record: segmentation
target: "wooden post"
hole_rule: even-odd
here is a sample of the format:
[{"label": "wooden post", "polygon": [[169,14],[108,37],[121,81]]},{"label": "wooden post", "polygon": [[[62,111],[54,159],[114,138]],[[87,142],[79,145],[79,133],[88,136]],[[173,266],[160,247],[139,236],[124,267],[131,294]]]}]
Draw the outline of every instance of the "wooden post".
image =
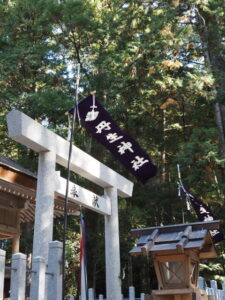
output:
[{"label": "wooden post", "polygon": [[0,249],[0,299],[3,299],[4,288],[5,266],[5,260],[6,252],[4,250]]},{"label": "wooden post", "polygon": [[106,296],[107,300],[121,300],[121,290],[120,267],[120,250],[119,231],[118,208],[118,204],[117,189],[112,187],[113,188],[104,188],[105,196],[111,198],[111,216],[105,216],[105,246],[106,268]]},{"label": "wooden post", "polygon": [[19,251],[20,239],[20,235],[15,235],[12,239],[12,254],[18,253]]},{"label": "wooden post", "polygon": [[20,211],[22,210],[18,209],[16,213],[16,217],[17,221],[16,220],[17,226],[16,224],[17,228],[17,233],[12,239],[12,254],[19,253],[20,241]]},{"label": "wooden post", "polygon": [[12,267],[11,273],[11,277],[10,292],[11,290],[10,299],[13,300],[25,300],[25,292],[26,272],[26,255],[21,253],[17,253],[12,256],[12,263],[11,267]]},{"label": "wooden post", "polygon": [[32,277],[31,281],[30,298],[33,300],[45,300],[45,274],[46,266],[45,259],[41,257],[35,257],[34,259],[33,257],[32,268]]}]

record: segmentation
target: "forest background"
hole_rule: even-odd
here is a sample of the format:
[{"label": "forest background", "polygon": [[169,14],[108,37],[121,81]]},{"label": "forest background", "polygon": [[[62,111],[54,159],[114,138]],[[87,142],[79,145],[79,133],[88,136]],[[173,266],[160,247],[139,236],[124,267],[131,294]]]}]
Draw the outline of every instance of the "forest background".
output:
[{"label": "forest background", "polygon": [[[0,0],[0,152],[32,171],[37,171],[37,155],[33,152],[7,138],[6,115],[12,108],[19,109],[67,139],[69,123],[65,112],[72,107],[75,95],[75,69],[78,62],[81,67],[81,80],[80,99],[96,89],[96,97],[124,131],[138,141],[142,148],[147,151],[158,168],[158,175],[143,185],[138,182],[112,157],[110,153],[91,137],[82,126],[76,123],[74,143],[79,147],[134,182],[134,193],[132,199],[120,199],[119,204],[122,277],[122,285],[125,296],[128,285],[134,285],[138,291],[147,292],[153,288],[158,288],[151,260],[143,257],[133,258],[128,254],[134,243],[129,233],[132,228],[181,223],[183,210],[186,222],[197,221],[195,213],[186,209],[185,198],[182,202],[177,196],[177,162],[181,167],[183,184],[194,196],[208,204],[224,230],[225,200],[225,108],[225,0],[141,0],[130,1],[112,0]],[[85,211],[87,227],[88,271],[88,287],[94,287],[97,294],[105,293],[104,240],[104,218],[90,211]],[[67,247],[67,294],[78,294],[79,240],[79,218],[69,217],[69,225]],[[221,242],[218,246],[220,253],[218,260],[201,264],[201,275],[208,279],[216,279],[225,282],[225,243]],[[31,224],[25,225],[21,251],[31,252]],[[63,219],[55,219],[54,237],[62,241],[62,229]],[[95,190],[97,188],[74,174],[73,180]],[[65,175],[67,170],[61,170]]]}]

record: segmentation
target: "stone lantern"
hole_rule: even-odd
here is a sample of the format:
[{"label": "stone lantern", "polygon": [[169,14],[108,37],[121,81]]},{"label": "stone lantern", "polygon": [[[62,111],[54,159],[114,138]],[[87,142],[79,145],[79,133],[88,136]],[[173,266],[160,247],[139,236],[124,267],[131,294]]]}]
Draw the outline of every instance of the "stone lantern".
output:
[{"label": "stone lantern", "polygon": [[158,282],[159,290],[152,291],[151,299],[158,300],[170,300],[209,299],[205,292],[197,288],[197,281],[199,274],[199,263],[200,259],[215,258],[217,255],[215,248],[213,244],[210,232],[212,233],[219,229],[219,221],[211,221],[209,222],[203,222],[184,224],[171,225],[158,227],[145,228],[132,230],[132,235],[138,239],[137,244],[130,252],[133,255],[147,255],[151,253]]}]

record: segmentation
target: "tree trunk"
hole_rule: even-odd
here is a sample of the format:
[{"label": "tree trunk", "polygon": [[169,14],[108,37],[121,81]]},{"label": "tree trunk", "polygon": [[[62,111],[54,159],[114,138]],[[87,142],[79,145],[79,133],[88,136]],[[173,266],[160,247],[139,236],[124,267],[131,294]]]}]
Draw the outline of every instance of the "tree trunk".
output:
[{"label": "tree trunk", "polygon": [[221,104],[217,102],[215,105],[215,119],[218,129],[219,127],[220,135],[219,137],[220,141],[220,151],[222,155],[225,155],[225,139],[224,122],[224,114],[225,110],[224,105]]},{"label": "tree trunk", "polygon": [[220,24],[218,24],[216,17],[206,11],[202,11],[199,7],[198,11],[199,17],[199,21],[203,26],[198,26],[199,34],[203,45],[203,49],[206,63],[216,79],[217,87],[214,86],[213,89],[216,95],[215,112],[215,120],[216,124],[219,129],[220,133],[219,137],[220,141],[220,151],[222,155],[225,155],[225,108],[223,104],[225,99],[225,60],[222,54],[222,37],[220,33]]}]

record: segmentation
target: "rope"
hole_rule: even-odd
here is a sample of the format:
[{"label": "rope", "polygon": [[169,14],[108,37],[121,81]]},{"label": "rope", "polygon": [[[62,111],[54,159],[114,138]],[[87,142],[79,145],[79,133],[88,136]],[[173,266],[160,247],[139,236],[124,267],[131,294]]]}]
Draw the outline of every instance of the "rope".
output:
[{"label": "rope", "polygon": [[[190,201],[190,197],[194,197],[189,193],[188,193],[184,187],[184,186],[181,179],[180,167],[178,163],[177,165],[178,177],[178,183],[177,181],[178,189],[178,197],[182,200],[183,200],[182,196],[182,192],[185,193],[186,197],[186,204],[187,210],[190,210],[191,208]],[[185,219],[183,206],[182,208],[182,222],[185,223]]]}]

